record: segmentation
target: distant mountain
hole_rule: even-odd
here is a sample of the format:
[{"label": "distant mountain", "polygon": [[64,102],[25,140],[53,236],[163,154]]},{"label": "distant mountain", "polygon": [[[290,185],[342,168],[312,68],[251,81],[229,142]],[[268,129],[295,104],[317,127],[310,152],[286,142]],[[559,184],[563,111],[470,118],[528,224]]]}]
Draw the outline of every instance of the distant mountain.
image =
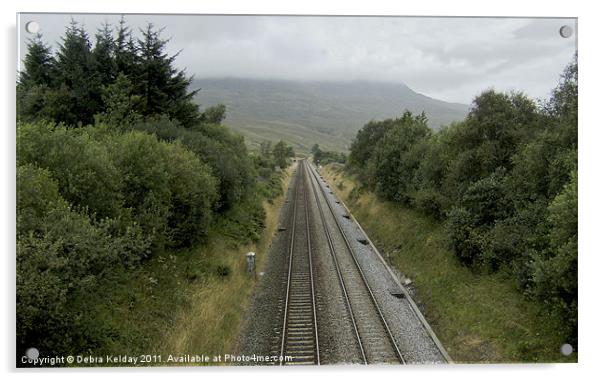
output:
[{"label": "distant mountain", "polygon": [[261,141],[268,140],[276,141],[282,139],[293,145],[297,151],[308,152],[313,144],[317,143],[324,149],[346,151],[357,132],[366,122],[399,116],[407,109],[417,113],[425,111],[431,128],[437,129],[454,121],[463,119],[468,111],[468,105],[440,101],[417,93],[405,85],[380,82],[357,81],[343,82],[316,81],[306,82],[294,81],[226,78],[196,79],[191,87],[202,89],[195,98],[202,108],[220,103],[225,104],[227,116],[225,123],[245,136],[247,142],[252,149],[256,148]]}]

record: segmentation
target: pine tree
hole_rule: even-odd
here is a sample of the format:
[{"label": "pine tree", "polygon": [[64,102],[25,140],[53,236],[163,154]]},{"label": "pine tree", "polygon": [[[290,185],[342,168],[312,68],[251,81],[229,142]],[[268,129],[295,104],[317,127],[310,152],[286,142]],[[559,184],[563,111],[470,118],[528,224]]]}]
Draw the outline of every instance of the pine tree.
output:
[{"label": "pine tree", "polygon": [[140,90],[144,103],[144,115],[165,114],[171,118],[176,119],[185,127],[189,127],[201,120],[198,106],[191,101],[197,91],[188,92],[188,87],[192,81],[192,77],[187,77],[184,71],[174,68],[173,64],[178,54],[169,56],[165,51],[167,41],[160,38],[161,30],[155,30],[153,24],[149,23],[146,29],[141,30],[142,39],[138,39],[138,47],[140,63]]},{"label": "pine tree", "polygon": [[[96,32],[94,48],[83,26],[72,20],[66,30],[55,58],[38,35],[30,44],[28,54],[24,62],[25,70],[21,73],[17,101],[19,116],[30,120],[45,119],[73,125],[93,123],[97,114],[115,114],[114,100],[123,96],[132,97],[136,106],[135,114],[142,116],[165,115],[186,127],[190,127],[201,122],[220,123],[225,115],[224,106],[209,109],[207,115],[200,113],[197,105],[192,100],[197,91],[188,92],[192,78],[173,66],[177,55],[170,56],[165,52],[167,41],[160,38],[161,30],[156,30],[151,23],[142,31],[142,38],[135,40],[123,16],[116,30],[116,38],[113,37],[113,30],[109,24],[105,24]],[[107,88],[115,83],[120,73],[123,77],[118,86]],[[104,103],[110,99],[111,105]]]},{"label": "pine tree", "polygon": [[117,74],[117,66],[115,58],[115,42],[113,36],[113,30],[109,24],[103,24],[102,28],[97,31],[96,37],[96,43],[92,51],[92,55],[94,70],[96,73],[101,84],[105,86],[115,81]]},{"label": "pine tree", "polygon": [[124,74],[120,73],[117,77],[114,83],[104,87],[102,96],[105,109],[103,114],[98,115],[99,120],[111,126],[122,128],[132,124],[139,120],[140,115],[138,111],[141,97],[132,93],[133,86],[130,80]]},{"label": "pine tree", "polygon": [[127,25],[124,16],[120,20],[117,30],[117,36],[115,40],[115,57],[116,69],[118,73],[122,73],[128,77],[133,82],[135,82],[138,74],[138,66],[139,62],[137,54],[137,47],[130,29]]},{"label": "pine tree", "polygon": [[69,106],[70,110],[63,122],[74,125],[79,123],[88,124],[93,122],[94,114],[100,111],[101,99],[101,85],[97,74],[94,69],[90,40],[85,30],[73,20],[67,29],[57,55],[57,72],[56,81],[58,85],[65,86],[69,91]]},{"label": "pine tree", "polygon": [[33,39],[29,40],[27,45],[28,51],[23,61],[23,70],[18,74],[17,93],[17,115],[19,120],[32,120],[40,117],[46,108],[48,88],[52,82],[53,73],[55,69],[55,61],[52,55],[50,47],[44,43],[40,34],[37,34]]},{"label": "pine tree", "polygon": [[35,85],[48,85],[51,83],[52,73],[55,63],[50,47],[43,42],[41,34],[37,34],[33,39],[29,40],[27,47],[27,54],[23,61],[23,66],[24,70],[19,73],[19,84],[26,88],[30,88]]}]

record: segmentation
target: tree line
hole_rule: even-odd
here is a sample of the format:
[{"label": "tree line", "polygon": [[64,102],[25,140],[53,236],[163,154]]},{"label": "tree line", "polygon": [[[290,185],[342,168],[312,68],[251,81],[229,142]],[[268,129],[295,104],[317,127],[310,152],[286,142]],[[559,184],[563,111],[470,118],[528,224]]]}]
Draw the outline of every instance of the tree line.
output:
[{"label": "tree line", "polygon": [[106,25],[97,31],[93,45],[83,26],[73,21],[67,28],[55,53],[39,34],[28,42],[28,48],[17,83],[17,345],[19,352],[33,345],[45,354],[87,353],[128,334],[115,328],[106,312],[109,301],[96,299],[95,292],[111,273],[136,269],[162,251],[191,247],[206,241],[216,220],[226,220],[232,236],[242,241],[257,239],[264,222],[262,199],[272,197],[280,191],[280,176],[273,170],[276,165],[286,167],[286,160],[267,160],[249,154],[242,137],[231,132],[221,124],[226,110],[222,104],[202,110],[192,101],[196,91],[189,91],[191,78],[175,66],[175,57],[166,53],[166,41],[152,24],[141,30],[137,39],[123,18],[116,28]]},{"label": "tree line", "polygon": [[136,38],[123,17],[116,29],[107,23],[95,33],[95,42],[93,47],[89,35],[83,27],[73,20],[67,28],[55,55],[50,48],[38,33],[29,43],[27,56],[23,62],[23,69],[19,74],[17,89],[17,110],[19,120],[26,121],[41,119],[73,125],[83,125],[92,124],[100,113],[111,121],[125,122],[153,115],[164,115],[179,122],[185,128],[204,121],[218,123],[223,119],[225,108],[222,104],[199,113],[199,106],[191,101],[199,90],[188,91],[192,78],[173,65],[178,54],[170,56],[165,52],[167,41],[161,38],[161,31],[149,23],[145,29],[140,30],[140,37]]},{"label": "tree line", "polygon": [[345,164],[347,160],[347,156],[345,153],[334,151],[323,151],[317,143],[312,146],[311,151],[312,157],[314,162],[320,165],[325,165],[331,163],[336,163]]},{"label": "tree line", "polygon": [[275,165],[283,169],[288,166],[287,160],[294,157],[295,153],[293,147],[288,145],[285,141],[281,140],[273,146],[271,141],[264,141],[260,143],[260,148],[259,153],[261,158],[269,160]]},{"label": "tree line", "polygon": [[510,273],[525,294],[543,303],[571,343],[576,346],[577,333],[577,129],[578,73],[576,59],[565,70],[557,87],[553,90],[549,99],[538,103],[520,93],[504,93],[488,90],[476,97],[466,118],[437,132],[427,128],[427,115],[406,112],[399,118],[368,122],[357,134],[350,151],[348,165],[363,185],[383,198],[414,208],[445,222],[451,248],[461,262],[477,271]]}]

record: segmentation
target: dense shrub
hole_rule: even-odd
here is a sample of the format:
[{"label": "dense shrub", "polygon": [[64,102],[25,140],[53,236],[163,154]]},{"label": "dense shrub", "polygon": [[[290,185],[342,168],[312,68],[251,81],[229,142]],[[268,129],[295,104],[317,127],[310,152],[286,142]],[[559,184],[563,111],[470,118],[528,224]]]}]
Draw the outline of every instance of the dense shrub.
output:
[{"label": "dense shrub", "polygon": [[447,227],[453,250],[461,261],[467,264],[473,264],[477,262],[480,250],[477,227],[474,218],[470,212],[464,208],[456,207],[450,211],[447,223]]},{"label": "dense shrub", "polygon": [[133,132],[106,137],[113,160],[120,173],[123,184],[123,197],[124,207],[132,211],[132,218],[152,240],[158,247],[167,243],[167,222],[170,212],[170,199],[169,178],[166,162],[166,148],[153,136],[141,133]]},{"label": "dense shrub", "polygon": [[415,173],[423,157],[426,146],[421,142],[430,136],[430,130],[426,124],[426,119],[423,114],[415,117],[407,111],[393,126],[384,136],[379,145],[375,148],[370,160],[368,167],[374,170],[373,176],[377,192],[386,198],[408,204],[410,200],[409,195],[412,189]]},{"label": "dense shrub", "polygon": [[189,246],[196,243],[207,234],[212,218],[212,210],[217,199],[217,181],[211,174],[209,166],[201,162],[199,158],[180,144],[176,143],[168,146],[166,166],[168,170],[168,179],[171,196],[170,214],[167,222],[171,241],[178,246]]},{"label": "dense shrub", "polygon": [[198,155],[201,160],[210,166],[213,174],[219,181],[218,187],[219,193],[219,209],[227,209],[244,198],[253,187],[254,179],[254,169],[242,137],[232,133],[221,125],[204,124],[188,129],[182,127],[176,122],[163,118],[156,118],[134,125],[135,130],[145,131],[154,134],[161,140],[170,141],[180,140],[186,148]]},{"label": "dense shrub", "polygon": [[432,187],[424,187],[416,190],[409,194],[409,198],[411,199],[411,205],[415,208],[428,215],[429,215],[438,220],[443,219],[445,215],[443,211],[446,207],[448,201],[446,197]]},{"label": "dense shrub", "polygon": [[471,184],[463,195],[460,205],[466,208],[473,217],[476,224],[481,225],[491,225],[497,220],[504,219],[509,215],[511,206],[505,194],[505,177],[503,171],[498,171]]},{"label": "dense shrub", "polygon": [[275,170],[276,162],[273,157],[273,153],[270,142],[266,141],[261,144],[261,148],[259,153],[250,155],[257,173],[256,182],[256,195],[267,200],[271,203],[275,197],[279,196],[282,192],[283,172]]},{"label": "dense shrub", "polygon": [[324,151],[320,148],[318,144],[313,144],[311,151],[313,158],[314,162],[320,165],[326,165],[330,163],[336,163],[345,164],[347,160],[347,156],[343,153],[334,151]]},{"label": "dense shrub", "polygon": [[369,160],[372,156],[374,147],[379,143],[387,131],[393,127],[395,121],[391,119],[389,119],[379,122],[371,121],[358,131],[356,137],[352,143],[349,158],[349,163],[353,166],[358,169],[362,168]]},{"label": "dense shrub", "polygon": [[99,127],[73,130],[43,123],[18,125],[17,226],[17,271],[18,329],[19,345],[36,344],[37,348],[53,352],[79,350],[98,345],[109,339],[110,323],[95,316],[94,288],[106,274],[117,269],[136,266],[151,253],[150,249],[166,244],[177,246],[190,246],[205,237],[211,223],[214,204],[217,198],[216,181],[207,165],[180,143],[161,142],[154,136],[141,132],[115,133]]},{"label": "dense shrub", "polygon": [[197,156],[179,143],[160,142],[155,136],[140,132],[123,133],[112,131],[102,126],[72,129],[45,123],[33,123],[18,125],[18,163],[29,163],[49,170],[53,178],[57,180],[61,197],[88,214],[95,221],[102,221],[116,235],[129,234],[139,229],[157,247],[168,243],[177,246],[187,246],[197,242],[206,234],[217,199],[217,181],[211,174],[211,169]]},{"label": "dense shrub", "polygon": [[577,200],[577,173],[573,172],[570,181],[560,193],[553,199],[548,208],[547,221],[551,226],[548,237],[550,246],[545,250],[533,253],[533,260],[530,264],[533,272],[533,279],[531,292],[550,306],[556,314],[558,318],[566,321],[565,328],[570,336],[572,342],[576,344],[577,336],[577,295],[578,281],[577,277],[578,249],[577,235],[578,231]]},{"label": "dense shrub", "polygon": [[[83,349],[104,337],[97,332],[103,330],[102,322],[96,320],[94,315],[85,314],[82,309],[73,309],[69,306],[75,301],[74,294],[86,295],[93,292],[99,278],[124,260],[122,241],[113,239],[103,225],[95,226],[88,216],[77,212],[60,196],[57,182],[52,179],[49,171],[28,164],[17,167],[17,335],[19,348],[35,343],[37,348],[46,353],[56,353],[73,348]],[[81,308],[94,308],[84,301]]]},{"label": "dense shrub", "polygon": [[206,234],[212,218],[212,213],[217,198],[216,189],[216,179],[212,176],[209,168],[193,153],[177,142],[171,143],[161,142],[153,135],[136,131],[132,131],[123,134],[113,133],[103,137],[109,147],[115,165],[118,169],[123,183],[123,191],[124,207],[132,211],[132,218],[154,242],[158,247],[163,245],[186,246],[199,242]]},{"label": "dense shrub", "polygon": [[44,123],[18,124],[17,133],[17,163],[30,163],[42,168],[51,169],[53,178],[57,180],[61,194],[65,199],[74,205],[87,209],[90,214],[94,214],[100,218],[118,218],[122,207],[121,178],[120,173],[112,162],[107,149],[104,145],[92,139],[86,129],[70,130],[63,126]]},{"label": "dense shrub", "polygon": [[228,210],[223,212],[222,217],[216,222],[215,229],[222,234],[237,240],[237,241],[245,243],[253,242],[258,240],[262,231],[265,226],[265,212],[258,198],[249,198],[242,203],[238,203]]},{"label": "dense shrub", "polygon": [[527,294],[535,297],[568,320],[567,338],[576,342],[577,266],[577,194],[576,190],[577,156],[577,65],[573,62],[566,70],[558,87],[554,90],[551,99],[540,106],[520,93],[506,94],[488,90],[476,97],[466,118],[432,135],[426,128],[423,116],[414,116],[407,112],[401,118],[368,122],[358,133],[351,147],[349,167],[362,183],[386,199],[410,205],[445,222],[451,246],[460,260],[474,269],[489,271],[505,270],[514,275],[517,285]]}]

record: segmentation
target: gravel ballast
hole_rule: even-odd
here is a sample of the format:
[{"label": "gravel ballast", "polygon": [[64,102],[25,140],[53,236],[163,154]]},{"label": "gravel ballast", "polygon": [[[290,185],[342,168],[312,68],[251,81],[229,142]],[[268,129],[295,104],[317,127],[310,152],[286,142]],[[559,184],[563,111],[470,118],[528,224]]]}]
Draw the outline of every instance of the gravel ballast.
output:
[{"label": "gravel ballast", "polygon": [[[296,169],[286,197],[289,202],[284,202],[280,215],[279,227],[286,228],[277,233],[270,246],[264,271],[253,297],[252,303],[246,314],[245,321],[239,340],[240,355],[279,355],[287,283],[289,243],[291,239],[291,229],[295,188],[303,178],[299,175],[304,174],[307,193],[316,301],[316,313],[321,364],[360,364],[364,363],[349,308],[326,235],[325,228],[329,231],[339,264],[349,266],[349,259],[341,258],[342,252],[348,253],[344,238],[338,230],[337,223],[342,229],[386,322],[398,348],[407,364],[429,364],[450,362],[449,358],[412,300],[407,290],[392,272],[345,206],[332,192],[313,167],[308,165],[306,171],[300,171],[301,161]],[[325,220],[323,221],[318,208],[320,202]],[[262,365],[270,362],[245,363],[251,365]],[[316,187],[314,192],[311,186],[312,182]]]},{"label": "gravel ballast", "polygon": [[[431,332],[430,327],[426,326],[415,307],[413,307],[407,293],[400,289],[399,280],[393,277],[383,262],[381,257],[370,243],[366,244],[357,241],[365,239],[369,240],[357,223],[354,218],[345,218],[344,215],[351,215],[342,202],[329,192],[328,184],[318,176],[320,186],[326,191],[320,194],[324,202],[328,202],[334,211],[338,222],[342,228],[355,255],[386,319],[407,363],[418,363],[422,364],[443,363],[449,362],[448,356],[437,344],[437,340]],[[392,292],[404,297],[393,296]]]}]

